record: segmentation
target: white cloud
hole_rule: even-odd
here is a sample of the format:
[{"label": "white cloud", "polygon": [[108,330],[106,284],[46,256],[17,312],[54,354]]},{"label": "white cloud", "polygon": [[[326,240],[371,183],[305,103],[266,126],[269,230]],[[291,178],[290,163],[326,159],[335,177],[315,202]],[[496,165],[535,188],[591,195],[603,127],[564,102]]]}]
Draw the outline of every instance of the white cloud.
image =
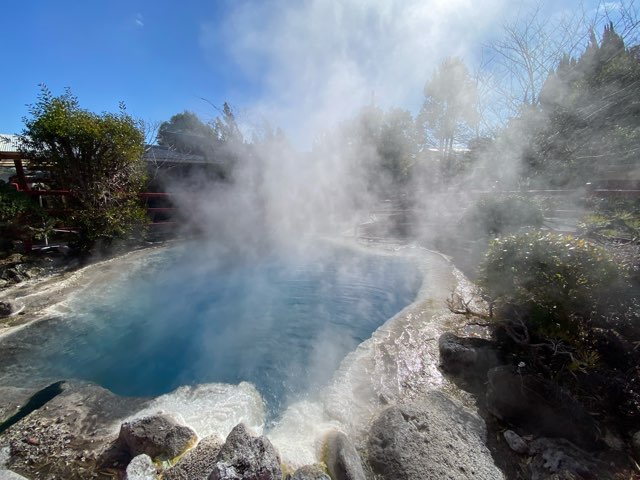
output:
[{"label": "white cloud", "polygon": [[142,15],[139,13],[137,13],[135,19],[135,24],[139,27],[141,28],[144,27],[144,24]]}]

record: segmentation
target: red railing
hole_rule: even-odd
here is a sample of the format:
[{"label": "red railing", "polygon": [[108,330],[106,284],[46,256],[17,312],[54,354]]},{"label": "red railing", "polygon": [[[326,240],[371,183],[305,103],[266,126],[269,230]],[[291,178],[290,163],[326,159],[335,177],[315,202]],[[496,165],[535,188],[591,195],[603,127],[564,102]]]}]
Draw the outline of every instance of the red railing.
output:
[{"label": "red railing", "polygon": [[[42,197],[70,197],[74,195],[70,190],[44,190],[40,189],[36,190],[32,189],[21,189],[17,183],[10,184],[18,191],[23,193],[33,198],[38,197],[40,204],[44,207],[42,200]],[[173,194],[169,193],[153,192],[144,192],[139,194],[139,198],[145,201],[145,205],[147,205],[149,199],[162,199],[170,201]],[[159,207],[155,206],[151,207],[147,206],[146,210],[148,214],[163,213],[175,213],[178,209],[175,207]],[[62,213],[70,211],[69,209],[51,208],[44,208],[49,213]],[[166,222],[151,222],[154,223],[168,223]]]},{"label": "red railing", "polygon": [[[173,206],[148,206],[150,200],[163,200],[169,202],[172,200],[172,194],[163,192],[144,192],[139,194],[139,198],[146,208],[147,215],[152,220],[148,225],[155,231],[167,229],[169,231],[178,227],[178,222],[170,220],[173,215],[178,209]],[[32,198],[37,199],[41,207],[49,214],[54,216],[70,212],[72,209],[57,206],[53,207],[46,207],[46,197],[54,197],[62,199],[72,197],[73,193],[69,190],[55,189],[57,190],[34,189],[30,189],[28,184],[25,182],[26,189],[21,187],[16,181],[10,184],[18,191]],[[52,229],[53,232],[63,234],[75,234],[77,231],[74,226],[58,226]],[[28,251],[32,249],[34,242],[33,238],[24,237],[23,240],[24,249]],[[168,217],[160,221],[156,217],[161,216]],[[49,245],[49,240],[45,237],[45,245]]]}]

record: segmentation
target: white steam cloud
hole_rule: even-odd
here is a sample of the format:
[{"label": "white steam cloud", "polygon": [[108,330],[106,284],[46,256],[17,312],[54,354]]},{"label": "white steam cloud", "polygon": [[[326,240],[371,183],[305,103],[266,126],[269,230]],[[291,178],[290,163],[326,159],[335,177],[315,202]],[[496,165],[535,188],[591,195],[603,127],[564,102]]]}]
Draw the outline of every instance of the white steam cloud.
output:
[{"label": "white steam cloud", "polygon": [[422,105],[425,82],[445,57],[459,56],[476,65],[481,43],[509,13],[505,0],[374,0],[325,1],[315,0],[292,2],[274,0],[264,2],[237,2],[230,6],[223,20],[201,25],[200,44],[209,61],[216,64],[222,56],[233,61],[255,87],[248,100],[238,99],[240,107],[252,118],[265,118],[274,126],[279,126],[299,149],[316,147],[312,154],[303,154],[279,144],[265,144],[257,149],[257,154],[236,171],[236,183],[231,187],[214,187],[201,198],[188,199],[188,209],[210,235],[228,245],[255,245],[265,240],[298,238],[305,234],[336,234],[365,220],[368,210],[375,201],[366,185],[377,154],[374,147],[346,148],[337,126],[372,103],[386,110],[392,107],[408,109],[415,116]]},{"label": "white steam cloud", "polygon": [[239,2],[230,13],[221,31],[218,24],[204,24],[201,31],[201,45],[213,63],[219,58],[221,46],[251,80],[261,79],[262,98],[253,107],[279,125],[299,144],[308,145],[318,133],[371,102],[374,94],[376,103],[384,107],[398,106],[415,110],[421,106],[424,83],[435,68],[446,56],[464,56],[476,50],[480,42],[500,18],[507,3],[502,0],[486,0],[479,2],[468,0],[370,0],[332,1],[314,0],[299,2],[274,1],[263,2]]}]

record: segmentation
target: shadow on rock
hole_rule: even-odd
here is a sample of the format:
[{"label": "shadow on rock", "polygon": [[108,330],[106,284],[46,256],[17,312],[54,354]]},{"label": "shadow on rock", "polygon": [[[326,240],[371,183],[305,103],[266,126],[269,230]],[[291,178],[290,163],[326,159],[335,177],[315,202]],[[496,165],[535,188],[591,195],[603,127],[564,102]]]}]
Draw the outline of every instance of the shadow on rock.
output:
[{"label": "shadow on rock", "polygon": [[460,388],[475,393],[483,390],[488,371],[502,363],[502,355],[498,350],[495,342],[480,338],[459,337],[447,331],[439,337],[438,343],[440,359],[440,368],[446,373],[451,375]]},{"label": "shadow on rock", "polygon": [[566,438],[580,447],[591,449],[598,447],[598,431],[594,421],[580,404],[569,394],[552,382],[537,376],[521,373],[510,365],[492,368],[488,373],[488,382],[486,396],[487,409],[500,420],[519,427],[537,436],[556,437]]}]

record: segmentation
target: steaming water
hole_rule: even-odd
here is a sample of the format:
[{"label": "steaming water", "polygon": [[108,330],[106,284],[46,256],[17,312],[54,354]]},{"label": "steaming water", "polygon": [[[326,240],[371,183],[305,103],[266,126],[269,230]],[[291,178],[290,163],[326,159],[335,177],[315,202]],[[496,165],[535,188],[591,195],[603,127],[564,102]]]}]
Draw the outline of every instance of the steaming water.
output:
[{"label": "steaming water", "polygon": [[[312,254],[274,254],[256,261],[247,262],[236,259],[225,261],[199,253],[195,245],[167,250],[151,255],[141,264],[131,265],[108,283],[89,284],[68,302],[71,315],[18,331],[23,345],[30,344],[35,348],[26,352],[30,374],[46,377],[79,378],[93,381],[121,395],[146,396],[165,394],[183,385],[212,384],[204,391],[184,388],[173,394],[196,404],[198,395],[220,398],[219,409],[226,400],[237,411],[242,403],[248,413],[255,410],[261,396],[265,403],[268,419],[274,419],[286,405],[327,383],[343,358],[385,321],[413,301],[421,284],[421,274],[407,258],[358,253],[351,249],[319,248]],[[234,388],[224,385],[248,382]]]}]

